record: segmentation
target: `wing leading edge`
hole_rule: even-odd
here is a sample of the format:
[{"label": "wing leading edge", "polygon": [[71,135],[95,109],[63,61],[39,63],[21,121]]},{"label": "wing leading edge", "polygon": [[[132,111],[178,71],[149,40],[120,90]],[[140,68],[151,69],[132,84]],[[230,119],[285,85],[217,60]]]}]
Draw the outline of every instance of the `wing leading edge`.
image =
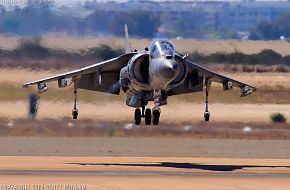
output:
[{"label": "wing leading edge", "polygon": [[112,59],[102,62],[86,67],[79,69],[71,71],[57,75],[41,79],[25,83],[21,86],[24,88],[26,88],[32,85],[37,84],[43,82],[48,82],[55,81],[62,78],[70,78],[70,77],[74,78],[80,75],[87,74],[88,74],[91,72],[95,72],[97,68],[101,67],[103,65],[113,62],[117,60],[117,58],[113,58],[115,59]]},{"label": "wing leading edge", "polygon": [[91,74],[100,73],[115,73],[118,75],[120,71],[123,67],[127,65],[128,61],[132,58],[135,53],[128,53],[112,59],[92,65],[79,69],[53,76],[33,81],[25,83],[21,87],[26,88],[32,85],[39,85],[46,82],[56,81],[60,81],[62,79],[67,79],[71,78],[72,80],[80,78],[87,76]]}]

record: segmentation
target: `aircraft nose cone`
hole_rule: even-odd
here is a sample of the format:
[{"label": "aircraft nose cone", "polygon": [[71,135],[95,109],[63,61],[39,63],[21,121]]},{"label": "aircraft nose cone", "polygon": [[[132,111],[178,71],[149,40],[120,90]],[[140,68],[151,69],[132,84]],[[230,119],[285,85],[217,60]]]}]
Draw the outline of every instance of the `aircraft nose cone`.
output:
[{"label": "aircraft nose cone", "polygon": [[175,60],[167,60],[161,64],[159,68],[159,72],[164,78],[168,79],[172,79],[176,77],[178,69],[178,65]]}]

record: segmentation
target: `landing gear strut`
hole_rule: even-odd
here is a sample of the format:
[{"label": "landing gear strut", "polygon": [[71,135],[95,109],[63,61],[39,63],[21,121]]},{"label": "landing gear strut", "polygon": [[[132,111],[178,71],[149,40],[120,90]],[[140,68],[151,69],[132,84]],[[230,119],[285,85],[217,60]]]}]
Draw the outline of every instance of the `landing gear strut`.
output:
[{"label": "landing gear strut", "polygon": [[206,100],[205,102],[206,106],[204,114],[204,119],[207,123],[209,121],[210,117],[210,113],[208,109],[208,103],[209,89],[211,84],[207,79],[205,83],[206,89]]},{"label": "landing gear strut", "polygon": [[77,119],[78,115],[77,102],[77,85],[75,80],[74,82],[74,107],[72,111],[72,113],[73,119]]},{"label": "landing gear strut", "polygon": [[159,120],[161,111],[159,107],[160,105],[161,92],[160,90],[156,91],[158,90],[154,90],[153,95],[154,103],[154,107],[152,112],[153,118],[152,123],[154,124],[152,125],[157,125],[159,124]]}]

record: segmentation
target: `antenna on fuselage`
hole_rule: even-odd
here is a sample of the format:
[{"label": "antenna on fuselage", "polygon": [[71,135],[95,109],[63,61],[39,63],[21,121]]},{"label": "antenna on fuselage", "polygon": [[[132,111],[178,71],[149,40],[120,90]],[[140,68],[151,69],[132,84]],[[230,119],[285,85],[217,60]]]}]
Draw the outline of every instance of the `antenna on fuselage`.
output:
[{"label": "antenna on fuselage", "polygon": [[132,51],[130,42],[129,37],[128,28],[126,24],[125,25],[125,53],[131,53]]}]

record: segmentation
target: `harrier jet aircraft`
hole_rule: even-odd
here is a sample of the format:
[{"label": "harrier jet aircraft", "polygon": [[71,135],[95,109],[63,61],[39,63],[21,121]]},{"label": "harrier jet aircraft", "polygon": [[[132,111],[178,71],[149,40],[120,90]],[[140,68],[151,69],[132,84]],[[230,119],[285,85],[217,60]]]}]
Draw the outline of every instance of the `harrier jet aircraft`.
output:
[{"label": "harrier jet aircraft", "polygon": [[[115,58],[86,67],[69,72],[23,84],[23,88],[32,85],[37,85],[39,94],[48,90],[46,82],[54,81],[58,81],[59,89],[73,84],[74,90],[74,107],[72,111],[73,119],[77,119],[78,114],[77,105],[77,88],[113,94],[119,95],[121,89],[126,95],[126,105],[135,108],[134,120],[136,125],[140,125],[141,118],[145,118],[145,124],[149,125],[153,122],[153,125],[158,125],[161,111],[160,106],[167,104],[167,97],[177,95],[205,91],[206,96],[204,117],[205,121],[209,121],[210,115],[208,108],[208,96],[210,87],[212,82],[222,83],[224,90],[229,90],[235,87],[239,87],[241,91],[241,97],[247,96],[256,90],[254,87],[211,71],[187,60],[187,55],[178,54],[171,43],[167,40],[163,39],[157,39],[153,41],[149,47],[141,51],[132,51],[127,27],[125,24],[125,54]],[[154,107],[152,112],[150,108],[145,109],[149,101],[154,101]]]}]

